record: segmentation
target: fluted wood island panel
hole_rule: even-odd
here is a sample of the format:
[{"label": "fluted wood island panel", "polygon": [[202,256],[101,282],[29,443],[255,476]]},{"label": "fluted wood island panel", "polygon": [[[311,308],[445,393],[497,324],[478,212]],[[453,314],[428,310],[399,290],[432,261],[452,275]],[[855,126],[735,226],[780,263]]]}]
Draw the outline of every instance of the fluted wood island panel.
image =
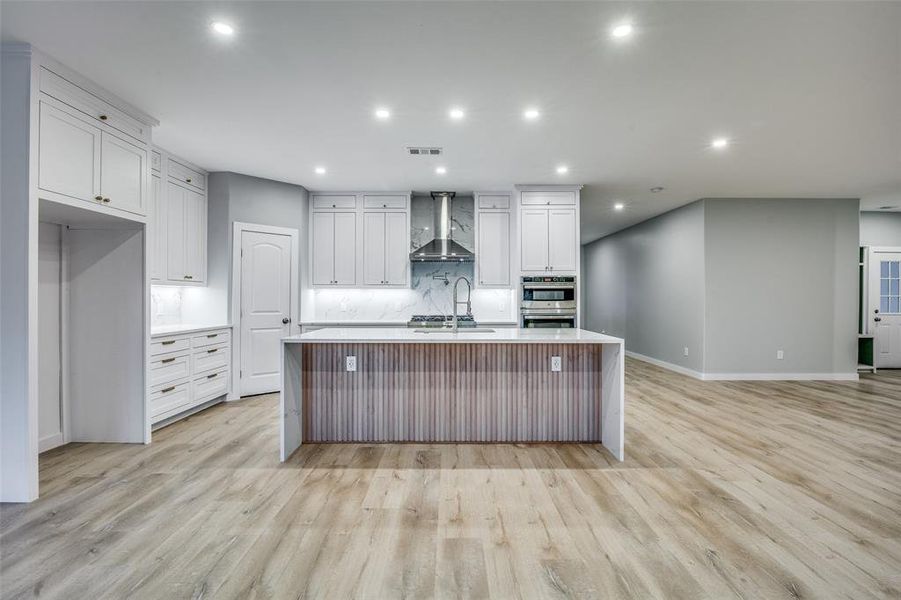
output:
[{"label": "fluted wood island panel", "polygon": [[[583,330],[484,330],[456,333],[442,331],[424,332],[408,329],[333,328],[310,332],[283,339],[281,459],[285,460],[304,442],[541,442],[602,443],[620,461],[624,454],[623,340]],[[552,370],[552,357],[560,357],[560,371]],[[356,370],[348,370],[347,357],[354,357]]]},{"label": "fluted wood island panel", "polygon": [[[601,442],[601,346],[579,346],[559,344],[521,345],[473,343],[448,345],[428,344],[351,344],[306,344],[302,353],[303,439],[312,442],[385,442],[408,441],[437,442]],[[550,372],[551,356],[559,356],[566,368],[558,372]],[[345,357],[356,356],[357,372],[346,372]]]}]

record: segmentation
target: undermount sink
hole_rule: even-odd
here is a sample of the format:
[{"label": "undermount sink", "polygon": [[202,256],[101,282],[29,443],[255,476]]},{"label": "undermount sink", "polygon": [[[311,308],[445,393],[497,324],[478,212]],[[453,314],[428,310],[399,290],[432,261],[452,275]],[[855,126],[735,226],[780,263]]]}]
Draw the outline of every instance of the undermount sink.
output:
[{"label": "undermount sink", "polygon": [[451,328],[414,329],[414,333],[493,333],[496,331],[490,328],[470,327],[459,327],[456,332]]}]

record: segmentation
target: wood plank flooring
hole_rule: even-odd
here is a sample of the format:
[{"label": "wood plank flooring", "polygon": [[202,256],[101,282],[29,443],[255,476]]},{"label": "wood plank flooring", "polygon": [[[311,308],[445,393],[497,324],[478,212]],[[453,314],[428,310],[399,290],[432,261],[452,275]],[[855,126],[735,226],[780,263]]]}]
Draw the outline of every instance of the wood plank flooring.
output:
[{"label": "wood plank flooring", "polygon": [[304,445],[287,464],[278,464],[277,397],[265,396],[213,408],[154,434],[153,445],[72,444],[41,456],[41,499],[33,504],[0,507],[0,596],[4,598],[375,598],[901,598],[901,372],[864,376],[859,383],[701,382],[639,362],[627,361],[626,462],[617,464],[600,445]]}]

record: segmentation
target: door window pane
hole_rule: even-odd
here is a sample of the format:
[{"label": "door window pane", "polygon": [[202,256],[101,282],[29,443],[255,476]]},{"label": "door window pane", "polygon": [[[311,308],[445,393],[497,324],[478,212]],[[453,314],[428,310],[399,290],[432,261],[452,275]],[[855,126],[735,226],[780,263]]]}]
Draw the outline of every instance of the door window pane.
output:
[{"label": "door window pane", "polygon": [[879,287],[880,301],[880,312],[885,313],[901,313],[901,283],[901,261],[880,261],[880,283]]}]

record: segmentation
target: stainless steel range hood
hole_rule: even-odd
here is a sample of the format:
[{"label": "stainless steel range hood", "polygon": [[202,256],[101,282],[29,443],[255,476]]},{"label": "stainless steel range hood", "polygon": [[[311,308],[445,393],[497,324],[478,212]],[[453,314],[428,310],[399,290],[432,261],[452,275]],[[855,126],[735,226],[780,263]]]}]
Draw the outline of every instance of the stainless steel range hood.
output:
[{"label": "stainless steel range hood", "polygon": [[451,221],[453,200],[456,192],[431,192],[433,203],[433,218],[435,238],[410,254],[411,261],[418,262],[440,262],[445,261],[468,262],[474,261],[474,254],[453,240]]}]

